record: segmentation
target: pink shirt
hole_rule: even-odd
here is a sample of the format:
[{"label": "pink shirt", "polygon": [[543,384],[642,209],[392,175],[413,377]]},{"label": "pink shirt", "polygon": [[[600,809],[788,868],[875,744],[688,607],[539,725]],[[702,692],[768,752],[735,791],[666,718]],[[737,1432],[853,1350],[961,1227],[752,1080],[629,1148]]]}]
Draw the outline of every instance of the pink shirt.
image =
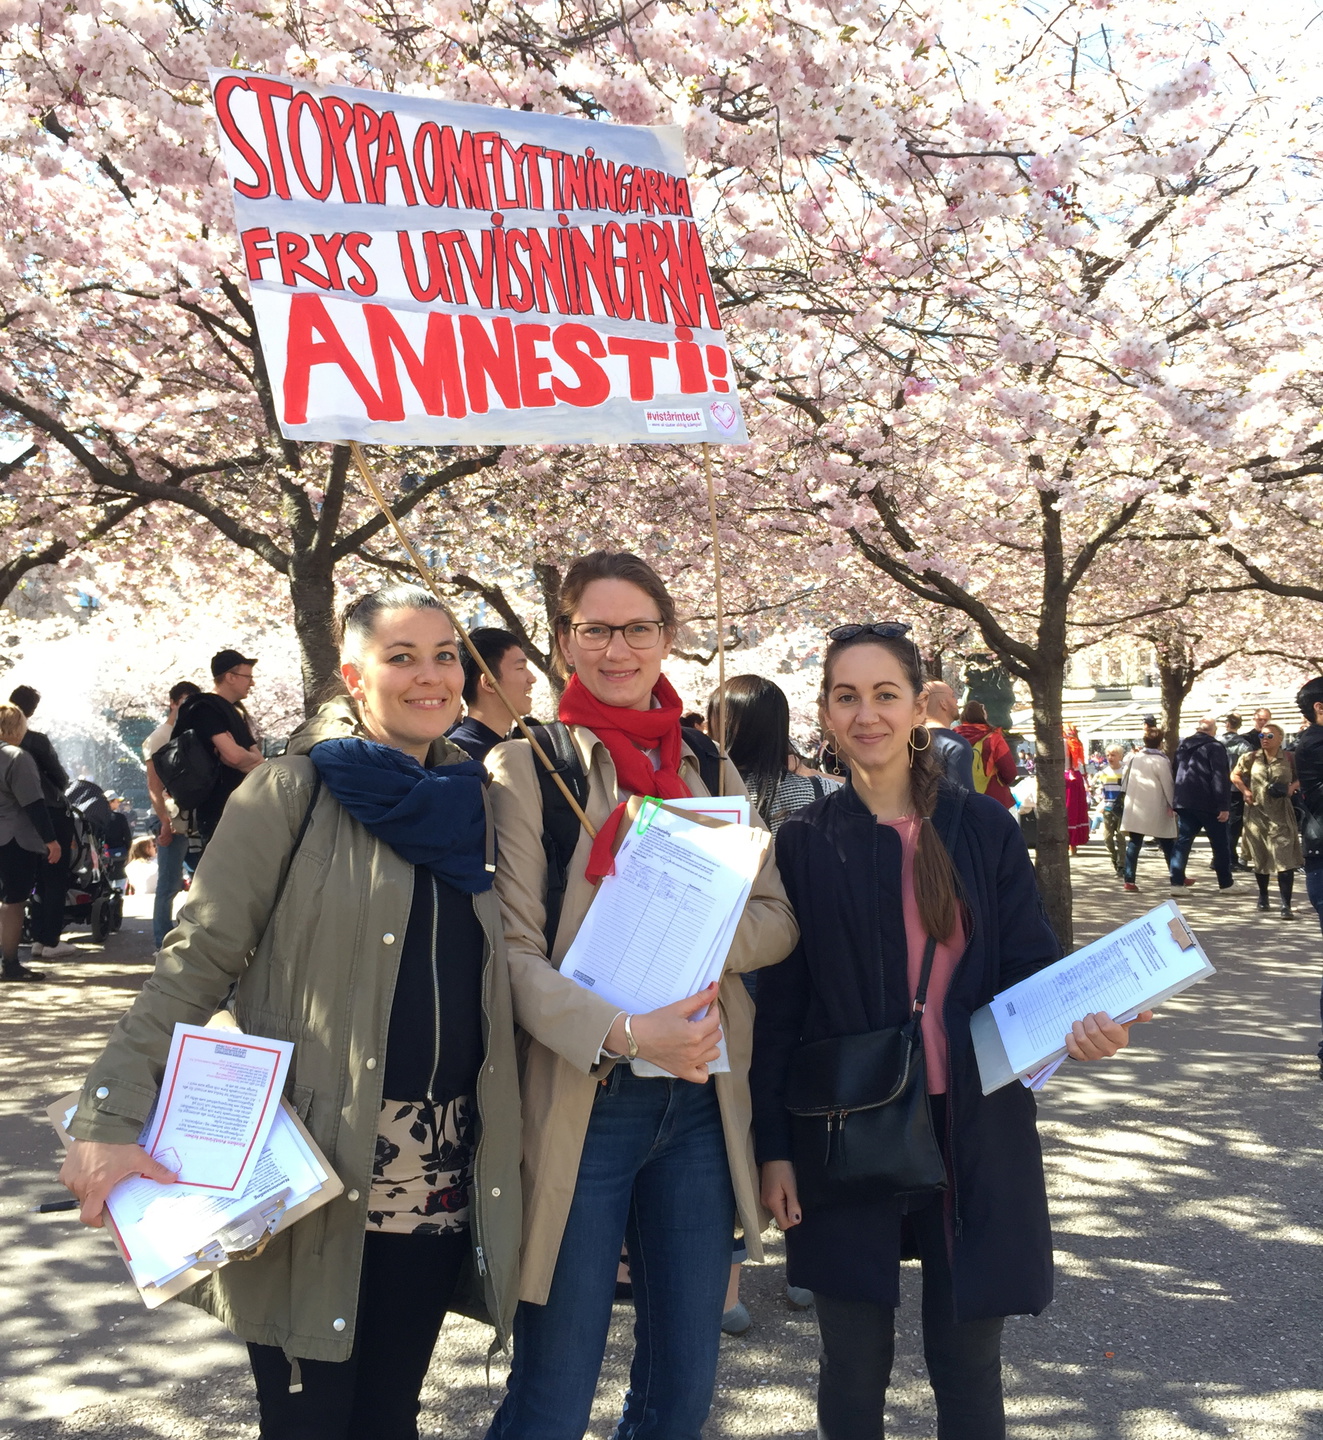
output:
[{"label": "pink shirt", "polygon": [[[945,1094],[948,1087],[948,1045],[943,1020],[943,1006],[950,982],[966,944],[962,914],[957,906],[956,928],[948,941],[938,943],[935,951],[922,1026],[928,1093]],[[907,939],[909,991],[912,998],[918,986],[927,936],[922,925],[914,889],[913,866],[919,821],[913,816],[884,823],[894,829],[901,841],[903,854],[902,877],[903,912]]]}]

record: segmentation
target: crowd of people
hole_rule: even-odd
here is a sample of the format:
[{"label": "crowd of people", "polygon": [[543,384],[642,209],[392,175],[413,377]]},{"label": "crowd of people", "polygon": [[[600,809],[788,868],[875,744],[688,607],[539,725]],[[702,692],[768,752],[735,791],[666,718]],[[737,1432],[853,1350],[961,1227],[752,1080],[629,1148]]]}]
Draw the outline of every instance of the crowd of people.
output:
[{"label": "crowd of people", "polygon": [[1299,698],[1304,726],[1289,735],[1265,707],[1255,713],[1252,730],[1244,732],[1240,715],[1226,715],[1221,734],[1217,717],[1204,717],[1169,756],[1164,728],[1150,720],[1139,745],[1127,752],[1120,746],[1111,746],[1093,778],[1099,821],[1109,856],[1126,891],[1138,891],[1137,866],[1146,840],[1157,843],[1172,887],[1179,890],[1197,883],[1188,873],[1192,845],[1199,836],[1206,836],[1219,892],[1234,889],[1236,871],[1255,876],[1257,910],[1270,912],[1274,887],[1280,919],[1295,921],[1294,884],[1297,871],[1304,870],[1311,904],[1319,908],[1322,880],[1312,880],[1310,837],[1323,823],[1323,799],[1315,705],[1323,701],[1323,679],[1303,686]]},{"label": "crowd of people", "polygon": [[[834,775],[806,762],[791,743],[786,697],[770,679],[738,675],[704,715],[685,711],[663,668],[679,629],[674,600],[652,568],[631,553],[597,551],[567,567],[553,641],[564,684],[556,719],[533,730],[597,834],[581,826],[510,719],[530,704],[532,670],[515,635],[490,628],[473,633],[494,682],[466,655],[447,613],[427,591],[399,583],[359,597],[342,615],[341,693],[296,731],[284,756],[265,761],[243,707],[256,661],[230,650],[213,658],[213,690],[175,686],[169,719],[147,740],[150,792],[158,821],[156,967],[85,1080],[62,1176],[92,1226],[123,1177],[174,1178],[137,1144],[177,1021],[200,1023],[227,1007],[244,1031],[295,1041],[288,1093],[345,1186],[342,1197],[185,1293],[248,1343],[265,1440],[415,1440],[421,1387],[447,1310],[485,1317],[513,1358],[491,1440],[581,1440],[589,1423],[623,1259],[637,1319],[628,1390],[615,1434],[640,1440],[698,1440],[711,1404],[721,1332],[735,1310],[731,1246],[757,1260],[768,1212],[785,1233],[790,1295],[815,1309],[822,1340],[817,1423],[825,1440],[881,1440],[903,1256],[922,1261],[924,1348],[943,1440],[997,1440],[1005,1434],[1000,1347],[1005,1316],[1040,1313],[1052,1300],[1052,1247],[1032,1094],[1020,1084],[982,1094],[969,1019],[993,994],[1060,957],[1014,813],[1015,754],[982,709],[928,678],[904,623],[845,623],[827,632],[819,715]],[[559,969],[611,860],[627,799],[747,794],[754,825],[772,832],[718,983],[653,1012],[626,1014]],[[1251,861],[1290,859],[1254,810],[1294,783],[1318,810],[1305,848],[1323,880],[1323,678],[1287,782],[1279,744],[1237,760]],[[904,1138],[881,1145],[841,1102],[861,1058],[882,1070],[906,1043]],[[1151,745],[1104,774],[1132,808],[1159,792],[1175,814],[1189,795],[1164,784]],[[1129,1043],[1129,1025],[1082,1014],[1062,1040],[1076,1061],[1105,1060]],[[201,847],[178,920],[171,909],[190,833]],[[835,1124],[851,1137],[849,1173],[825,1162]],[[1150,828],[1135,807],[1111,827],[1112,844]],[[24,844],[48,844],[29,784]],[[1191,799],[1171,859],[1209,817]],[[724,750],[710,738],[725,708]]]}]

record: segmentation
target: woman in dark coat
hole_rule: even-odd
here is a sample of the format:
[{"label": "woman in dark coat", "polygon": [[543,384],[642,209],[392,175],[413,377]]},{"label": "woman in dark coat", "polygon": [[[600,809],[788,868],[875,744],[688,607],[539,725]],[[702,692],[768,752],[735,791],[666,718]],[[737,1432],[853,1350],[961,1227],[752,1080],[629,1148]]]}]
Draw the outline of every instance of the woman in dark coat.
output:
[{"label": "woman in dark coat", "polygon": [[[752,1076],[755,1136],[764,1202],[786,1232],[790,1283],[814,1291],[823,1343],[817,1417],[822,1440],[879,1440],[891,1363],[902,1246],[916,1245],[923,1263],[925,1354],[937,1403],[939,1440],[1001,1440],[1005,1433],[999,1361],[1003,1316],[1042,1311],[1052,1298],[1052,1248],[1033,1094],[1018,1082],[983,1096],[970,1035],[970,1016],[996,993],[1059,958],[1060,949],[1044,912],[1015,818],[994,800],[949,788],[926,752],[924,681],[906,626],[843,626],[829,633],[821,711],[823,726],[851,770],[851,783],[786,820],[776,841],[778,864],[801,928],[801,942],[784,963],[761,972]],[[800,1044],[903,1024],[909,1016],[928,935],[937,943],[922,1026],[931,1114],[946,1161],[947,1189],[926,1196],[801,1206],[791,1156],[790,1118],[783,1101],[791,1057]],[[1101,1013],[1076,1021],[1064,1042],[1076,1060],[1106,1058],[1128,1043],[1128,1030]]]}]

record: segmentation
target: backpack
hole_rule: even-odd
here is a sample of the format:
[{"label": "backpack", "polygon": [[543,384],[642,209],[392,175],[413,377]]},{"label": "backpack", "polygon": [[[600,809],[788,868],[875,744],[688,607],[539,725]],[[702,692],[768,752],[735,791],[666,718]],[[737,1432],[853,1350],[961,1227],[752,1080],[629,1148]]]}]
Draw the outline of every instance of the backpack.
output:
[{"label": "backpack", "polygon": [[151,758],[161,782],[181,810],[193,810],[209,798],[220,776],[221,762],[211,741],[187,729],[177,734],[155,751]]},{"label": "backpack", "polygon": [[983,794],[987,792],[989,781],[995,777],[995,765],[990,769],[988,765],[988,742],[993,732],[989,732],[972,746],[977,763],[971,767],[977,793]]},{"label": "backpack", "polygon": [[[534,762],[541,792],[543,821],[542,842],[547,864],[544,935],[548,956],[555,942],[572,857],[582,826],[548,770],[535,758]],[[568,725],[558,721],[537,727],[538,741],[580,806],[587,805],[588,782],[573,744]],[[712,738],[691,727],[682,727],[682,736],[698,760],[702,782],[711,796],[721,793],[721,753]]]}]

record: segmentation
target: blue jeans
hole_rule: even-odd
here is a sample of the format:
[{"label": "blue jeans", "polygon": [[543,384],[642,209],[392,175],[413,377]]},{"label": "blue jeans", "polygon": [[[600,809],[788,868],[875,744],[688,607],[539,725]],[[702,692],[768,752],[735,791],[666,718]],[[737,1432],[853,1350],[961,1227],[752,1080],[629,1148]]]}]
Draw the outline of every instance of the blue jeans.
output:
[{"label": "blue jeans", "polygon": [[[1138,860],[1145,836],[1139,833],[1127,832],[1127,841],[1124,855],[1123,878],[1125,883],[1135,883]],[[1174,841],[1168,838],[1157,837],[1157,842],[1169,867],[1172,860]]]},{"label": "blue jeans", "polygon": [[1178,833],[1170,859],[1172,885],[1183,886],[1186,879],[1186,867],[1193,841],[1201,831],[1208,836],[1219,887],[1225,889],[1233,883],[1227,821],[1218,821],[1217,812],[1187,809],[1177,809]]},{"label": "blue jeans", "polygon": [[188,837],[176,835],[169,845],[157,847],[158,872],[153,917],[154,948],[159,950],[172,927],[173,901],[182,885],[185,858],[188,848]]},{"label": "blue jeans", "polygon": [[635,1310],[635,1349],[626,1401],[612,1440],[699,1440],[714,1390],[735,1205],[715,1085],[635,1077],[626,1064],[617,1064],[595,1097],[572,1202],[546,1305],[520,1303],[514,1323],[514,1352],[507,1393],[490,1426],[487,1440],[582,1440],[588,1425],[609,1328],[622,1239],[628,1249]]}]

